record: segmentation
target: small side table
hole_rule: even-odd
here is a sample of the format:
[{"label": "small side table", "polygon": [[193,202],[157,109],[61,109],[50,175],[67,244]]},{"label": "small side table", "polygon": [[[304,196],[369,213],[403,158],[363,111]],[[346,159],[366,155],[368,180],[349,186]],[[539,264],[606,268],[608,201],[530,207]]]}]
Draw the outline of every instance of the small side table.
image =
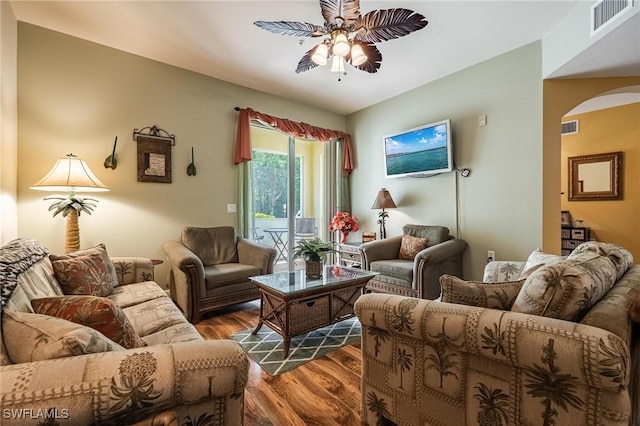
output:
[{"label": "small side table", "polygon": [[338,245],[340,261],[340,264],[349,267],[358,268],[362,268],[362,257],[360,252],[358,248],[361,243],[359,242],[348,242],[346,243],[339,243]]},{"label": "small side table", "polygon": [[[154,270],[157,265],[160,265],[164,263],[164,261],[160,259],[150,259],[152,263]],[[166,289],[164,290],[167,295],[167,296],[171,298],[170,291],[169,289]],[[175,304],[175,301],[174,302]]]}]

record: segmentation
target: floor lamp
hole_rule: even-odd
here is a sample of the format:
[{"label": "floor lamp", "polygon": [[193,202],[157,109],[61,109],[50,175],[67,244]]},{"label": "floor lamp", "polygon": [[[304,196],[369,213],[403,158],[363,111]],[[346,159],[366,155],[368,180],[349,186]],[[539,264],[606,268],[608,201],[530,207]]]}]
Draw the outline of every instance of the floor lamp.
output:
[{"label": "floor lamp", "polygon": [[96,199],[76,196],[76,192],[96,192],[109,190],[92,172],[84,161],[72,154],[68,154],[66,157],[60,158],[46,176],[36,183],[31,189],[47,191],[69,191],[68,196],[52,196],[43,198],[47,200],[57,200],[49,207],[49,211],[54,210],[53,217],[61,213],[66,219],[65,242],[65,253],[80,250],[80,239],[78,221],[78,217],[83,211],[90,215],[95,205]]},{"label": "floor lamp", "polygon": [[386,236],[385,220],[388,216],[388,212],[385,212],[385,209],[393,208],[397,208],[389,192],[386,188],[382,188],[378,193],[376,198],[371,208],[374,209],[381,209],[378,215],[378,222],[380,225],[380,238],[385,240]]}]

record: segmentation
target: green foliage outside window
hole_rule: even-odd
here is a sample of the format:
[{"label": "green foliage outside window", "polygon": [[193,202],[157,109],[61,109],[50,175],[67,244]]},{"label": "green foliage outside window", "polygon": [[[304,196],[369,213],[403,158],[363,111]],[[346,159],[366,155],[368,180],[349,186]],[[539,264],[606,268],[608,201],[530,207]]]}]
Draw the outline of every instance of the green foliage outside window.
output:
[{"label": "green foliage outside window", "polygon": [[294,184],[295,198],[294,196],[295,203],[294,208],[287,211],[288,164],[288,156],[285,154],[253,150],[253,160],[252,158],[254,211],[277,218],[284,218],[290,213],[295,214],[300,210],[301,164],[301,157],[295,157],[295,180]]}]

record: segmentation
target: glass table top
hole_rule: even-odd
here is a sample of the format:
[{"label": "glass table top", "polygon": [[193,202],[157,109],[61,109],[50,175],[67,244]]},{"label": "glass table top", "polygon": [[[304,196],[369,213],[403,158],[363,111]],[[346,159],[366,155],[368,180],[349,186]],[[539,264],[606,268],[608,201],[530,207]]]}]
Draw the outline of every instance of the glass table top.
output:
[{"label": "glass table top", "polygon": [[271,274],[250,277],[250,279],[261,284],[272,288],[282,293],[287,294],[322,287],[336,285],[355,280],[370,278],[378,274],[370,271],[335,265],[325,265],[323,271],[323,275],[319,278],[307,278],[306,273],[304,269],[288,272],[279,272]]}]

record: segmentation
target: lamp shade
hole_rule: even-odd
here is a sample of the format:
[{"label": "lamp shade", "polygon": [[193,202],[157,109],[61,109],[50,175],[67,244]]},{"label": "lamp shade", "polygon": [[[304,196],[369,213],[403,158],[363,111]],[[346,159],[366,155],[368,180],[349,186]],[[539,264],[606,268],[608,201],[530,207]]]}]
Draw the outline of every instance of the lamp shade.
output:
[{"label": "lamp shade", "polygon": [[345,34],[340,33],[335,36],[333,42],[334,44],[331,52],[335,55],[342,57],[346,56],[350,50],[350,46],[347,38]]},{"label": "lamp shade", "polygon": [[374,209],[380,209],[397,208],[397,207],[392,198],[389,192],[386,188],[382,188],[378,193],[376,198],[371,208]]},{"label": "lamp shade", "polygon": [[344,61],[343,57],[337,56],[333,56],[331,69],[329,70],[332,72],[336,72],[341,73],[345,71],[344,62]]},{"label": "lamp shade", "polygon": [[68,154],[67,156],[59,159],[49,173],[34,185],[30,187],[31,189],[49,191],[66,191],[97,192],[110,190],[93,173],[85,162],[73,154]]},{"label": "lamp shade", "polygon": [[359,44],[354,44],[351,50],[351,63],[353,66],[357,66],[362,64],[366,62],[368,58],[367,57],[364,53],[362,48]]},{"label": "lamp shade", "polygon": [[311,58],[313,62],[320,66],[325,65],[326,65],[327,61],[328,49],[327,45],[323,43],[320,43],[316,48]]}]

